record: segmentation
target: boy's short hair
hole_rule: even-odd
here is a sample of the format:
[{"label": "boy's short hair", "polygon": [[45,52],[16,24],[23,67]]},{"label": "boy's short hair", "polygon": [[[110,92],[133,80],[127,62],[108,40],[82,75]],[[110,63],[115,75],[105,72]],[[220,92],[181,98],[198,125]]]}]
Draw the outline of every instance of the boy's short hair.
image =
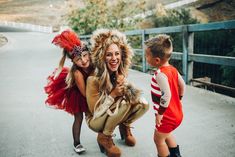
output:
[{"label": "boy's short hair", "polygon": [[147,40],[146,42],[145,40],[145,46],[146,44],[147,48],[149,48],[153,57],[159,57],[161,59],[169,59],[171,55],[172,43],[172,42],[169,35],[164,34],[160,34],[156,36]]}]

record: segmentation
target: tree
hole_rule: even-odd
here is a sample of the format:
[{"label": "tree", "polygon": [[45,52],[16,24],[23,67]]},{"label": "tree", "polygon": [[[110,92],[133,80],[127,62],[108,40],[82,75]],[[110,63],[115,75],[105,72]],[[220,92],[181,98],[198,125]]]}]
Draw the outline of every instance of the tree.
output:
[{"label": "tree", "polygon": [[[232,87],[235,87],[235,80],[234,82],[235,78],[235,68],[230,66],[229,67],[227,66],[223,66],[221,67],[222,71],[222,79],[223,77],[222,84],[224,85]],[[226,55],[229,56],[235,57],[235,46],[233,46],[233,50],[229,53]]]},{"label": "tree", "polygon": [[143,12],[145,7],[144,6],[145,2],[142,0],[141,1],[137,3],[130,0],[119,0],[113,4],[112,5],[107,3],[107,0],[84,0],[85,6],[84,8],[80,9],[73,10],[68,16],[69,25],[77,32],[81,35],[86,34],[90,34],[95,30],[98,28],[114,28],[118,29],[122,31],[136,28],[136,23],[140,21],[140,19],[134,19],[128,18],[139,12]]},{"label": "tree", "polygon": [[[185,9],[181,9],[177,10],[174,9],[170,10],[166,10],[163,5],[159,4],[157,4],[156,7],[156,12],[145,19],[145,21],[143,21],[143,23],[147,21],[147,23],[151,23],[150,26],[155,28],[160,27],[176,26],[181,25],[192,24],[199,23],[199,21],[197,19],[193,18],[189,10]],[[176,33],[175,34],[171,34],[171,36],[173,40],[174,51],[177,52],[182,52],[182,34]],[[182,65],[181,61],[175,60],[170,60],[171,64],[172,64],[177,67],[180,72],[182,72]],[[145,24],[145,26],[147,25],[148,27],[148,24]],[[145,27],[143,28],[148,28],[146,27]]]}]

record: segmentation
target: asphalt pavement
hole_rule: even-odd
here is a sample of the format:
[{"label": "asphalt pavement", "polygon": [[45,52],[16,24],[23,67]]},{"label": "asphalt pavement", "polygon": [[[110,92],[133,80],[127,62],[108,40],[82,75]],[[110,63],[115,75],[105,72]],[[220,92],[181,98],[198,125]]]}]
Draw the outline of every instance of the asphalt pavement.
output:
[{"label": "asphalt pavement", "polygon": [[[84,120],[82,128],[81,139],[82,144],[87,148],[87,153],[80,155],[76,154],[72,148],[72,130],[73,116],[59,110],[52,109],[46,106],[44,102],[46,98],[43,88],[46,83],[46,78],[58,64],[62,53],[59,48],[51,44],[52,39],[56,34],[37,33],[31,32],[11,32],[2,34],[8,38],[8,43],[0,48],[0,157],[72,157],[76,156],[93,157],[106,157],[99,150],[96,140],[97,134],[88,128]],[[184,117],[183,123],[174,133],[180,146],[183,157],[235,157],[235,99],[230,97],[189,86],[187,86],[185,95],[183,99]],[[136,147],[126,147],[121,139],[117,128],[115,131],[114,141],[122,151],[122,157],[157,157],[156,149],[152,138],[154,129],[154,115],[151,106],[150,110],[140,119],[134,123],[132,131],[137,140]],[[150,83],[151,75],[132,70],[130,70],[128,80],[143,90],[143,94],[150,103]],[[65,64],[70,66],[70,60]]]}]

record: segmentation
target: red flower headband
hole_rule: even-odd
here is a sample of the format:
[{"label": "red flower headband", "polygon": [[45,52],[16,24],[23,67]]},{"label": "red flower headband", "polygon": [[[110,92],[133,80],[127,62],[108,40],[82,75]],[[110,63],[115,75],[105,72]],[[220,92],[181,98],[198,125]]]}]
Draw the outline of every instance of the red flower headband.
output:
[{"label": "red flower headband", "polygon": [[81,40],[79,38],[76,34],[75,32],[69,30],[65,30],[60,34],[55,37],[52,42],[52,43],[65,49],[68,53],[70,58],[72,59],[77,56],[80,56],[83,51],[88,51],[88,49],[86,45],[82,46],[81,44]]}]

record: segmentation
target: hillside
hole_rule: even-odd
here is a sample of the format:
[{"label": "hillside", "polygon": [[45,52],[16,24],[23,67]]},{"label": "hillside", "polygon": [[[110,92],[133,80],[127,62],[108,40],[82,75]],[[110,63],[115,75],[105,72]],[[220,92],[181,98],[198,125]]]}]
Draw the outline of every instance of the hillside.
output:
[{"label": "hillside", "polygon": [[0,0],[0,20],[3,21],[11,21],[18,22],[35,24],[49,26],[61,25],[66,23],[65,16],[68,12],[68,11],[74,7],[77,7],[82,4],[77,0],[19,0]]},{"label": "hillside", "polygon": [[[29,23],[48,26],[54,26],[63,25],[67,24],[65,15],[72,9],[79,7],[83,7],[83,0],[19,0],[0,0],[0,21],[11,21],[18,22]],[[235,0],[200,0],[184,7],[190,8],[192,15],[204,23],[211,21],[219,21],[235,19]],[[146,7],[153,10],[157,2],[159,2],[165,5],[172,3],[177,2],[177,0],[147,0]],[[108,2],[112,5],[111,1]]]},{"label": "hillside", "polygon": [[187,7],[191,9],[193,16],[197,18],[202,22],[211,22],[229,20],[234,20],[235,18],[235,0],[200,0],[188,6]]}]

